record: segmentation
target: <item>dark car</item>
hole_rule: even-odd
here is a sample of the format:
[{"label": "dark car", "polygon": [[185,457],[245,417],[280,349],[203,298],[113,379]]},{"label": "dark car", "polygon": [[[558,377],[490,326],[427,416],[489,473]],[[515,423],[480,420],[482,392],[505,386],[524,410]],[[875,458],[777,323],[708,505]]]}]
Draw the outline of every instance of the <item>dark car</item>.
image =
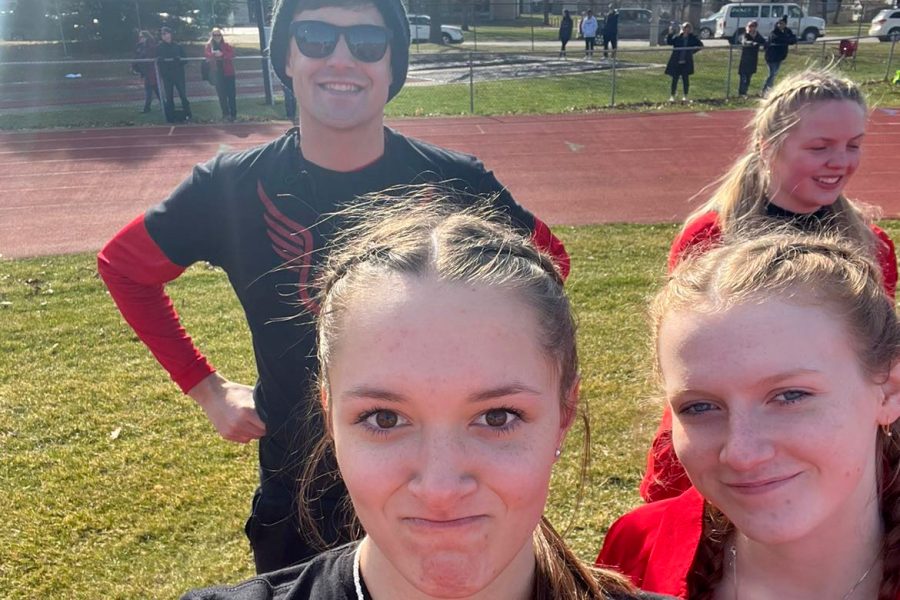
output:
[{"label": "dark car", "polygon": [[[640,8],[621,8],[617,10],[619,15],[618,30],[618,37],[621,39],[629,39],[650,40],[650,34],[652,15],[651,10]],[[661,43],[665,41],[666,36],[670,23],[670,19],[661,15],[656,34],[657,41]]]}]

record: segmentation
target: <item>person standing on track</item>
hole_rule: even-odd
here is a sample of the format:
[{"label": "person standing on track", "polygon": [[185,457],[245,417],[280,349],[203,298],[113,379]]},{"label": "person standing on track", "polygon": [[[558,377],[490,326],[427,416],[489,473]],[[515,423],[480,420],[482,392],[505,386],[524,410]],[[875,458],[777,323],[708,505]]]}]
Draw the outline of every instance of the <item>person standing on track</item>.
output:
[{"label": "person standing on track", "polygon": [[177,89],[181,103],[184,120],[190,120],[192,116],[190,104],[186,96],[185,67],[184,60],[186,56],[183,47],[173,41],[172,31],[167,26],[160,29],[161,41],[157,48],[157,62],[165,93],[165,112],[167,122],[172,123],[177,122],[174,106],[174,90]]},{"label": "person standing on track", "polygon": [[593,57],[594,48],[596,43],[596,38],[599,28],[599,24],[591,9],[588,10],[586,15],[580,24],[580,32],[585,42],[585,58]]},{"label": "person standing on track", "polygon": [[[346,493],[333,468],[322,470],[306,503],[322,529],[318,532],[300,532],[297,519],[297,481],[324,426],[320,418],[310,417],[311,378],[318,368],[313,315],[318,311],[314,275],[323,259],[323,248],[342,228],[341,218],[334,214],[363,194],[386,190],[389,196],[400,196],[411,183],[443,182],[465,196],[484,195],[558,262],[563,273],[568,273],[568,257],[562,244],[545,225],[517,202],[478,159],[408,138],[383,125],[385,104],[401,90],[407,75],[410,34],[405,8],[400,0],[279,0],[275,7],[269,52],[275,73],[297,96],[300,126],[265,145],[234,154],[221,154],[200,166],[162,202],[128,224],[98,254],[98,268],[123,316],[185,394],[194,399],[223,438],[243,444],[259,438],[260,481],[246,528],[258,572],[267,572],[307,560],[320,549],[310,541],[321,537],[330,545],[349,538],[341,511]],[[200,260],[223,268],[243,306],[252,337],[258,375],[255,387],[231,381],[215,370],[184,329],[163,286]]]},{"label": "person standing on track", "polygon": [[217,27],[211,30],[210,38],[205,47],[205,56],[210,68],[210,76],[215,86],[222,113],[223,119],[233,122],[236,118],[236,77],[234,65],[234,48],[224,40],[223,31]]}]

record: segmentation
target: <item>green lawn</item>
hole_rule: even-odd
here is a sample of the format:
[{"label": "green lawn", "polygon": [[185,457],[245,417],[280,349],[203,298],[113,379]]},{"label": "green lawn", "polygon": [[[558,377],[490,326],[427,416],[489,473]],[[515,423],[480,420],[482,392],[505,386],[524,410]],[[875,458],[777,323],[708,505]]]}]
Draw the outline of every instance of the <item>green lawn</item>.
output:
[{"label": "green lawn", "polygon": [[[7,525],[0,537],[0,596],[12,598],[174,598],[191,586],[242,579],[252,574],[252,561],[242,530],[256,475],[255,445],[239,446],[219,440],[199,409],[180,394],[122,320],[96,274],[93,254],[0,262],[0,353],[6,360],[0,374],[0,494],[4,499]],[[581,557],[592,560],[611,521],[638,502],[637,489],[647,445],[661,412],[650,384],[644,302],[661,281],[666,251],[676,226],[557,227],[573,258],[573,274],[567,286],[579,318],[583,404],[589,410],[593,444],[590,475],[581,509],[576,512],[575,498],[581,429],[571,435],[553,481],[548,514],[561,529],[571,523],[568,539]],[[241,312],[220,270],[197,265],[168,287],[194,339],[228,377],[250,383],[254,375],[250,344]],[[885,224],[893,237],[900,235],[900,221]]]}]

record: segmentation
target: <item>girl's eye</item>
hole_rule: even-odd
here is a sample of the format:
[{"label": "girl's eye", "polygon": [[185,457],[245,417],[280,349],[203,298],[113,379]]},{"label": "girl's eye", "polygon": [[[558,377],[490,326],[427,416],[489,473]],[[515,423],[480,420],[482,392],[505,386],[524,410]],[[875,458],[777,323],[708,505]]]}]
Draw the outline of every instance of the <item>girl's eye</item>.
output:
[{"label": "girl's eye", "polygon": [[373,430],[380,431],[390,430],[402,425],[406,424],[406,419],[402,417],[396,412],[389,410],[380,409],[361,415],[359,421],[364,423]]},{"label": "girl's eye", "polygon": [[681,414],[691,416],[698,415],[717,410],[716,405],[710,402],[701,402],[688,403],[679,408],[678,413]]},{"label": "girl's eye", "polygon": [[521,414],[517,411],[509,409],[496,408],[498,409],[491,409],[485,412],[478,418],[477,423],[495,429],[508,429],[516,424],[516,422],[521,420]]},{"label": "girl's eye", "polygon": [[801,390],[787,390],[775,396],[775,400],[783,404],[792,404],[797,402],[810,395],[809,393]]}]

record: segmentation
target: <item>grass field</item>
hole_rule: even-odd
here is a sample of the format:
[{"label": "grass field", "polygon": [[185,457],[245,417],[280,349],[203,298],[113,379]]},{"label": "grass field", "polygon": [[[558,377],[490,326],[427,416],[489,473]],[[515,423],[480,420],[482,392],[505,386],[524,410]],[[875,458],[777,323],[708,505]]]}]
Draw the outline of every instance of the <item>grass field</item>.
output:
[{"label": "grass field", "polygon": [[[255,446],[237,446],[218,439],[202,412],[177,390],[120,317],[96,273],[92,254],[0,262],[0,354],[5,360],[0,375],[0,496],[4,497],[8,525],[0,535],[0,598],[174,598],[191,586],[242,579],[252,574],[252,561],[242,531],[256,475]],[[578,315],[583,401],[589,411],[593,444],[589,479],[581,509],[574,511],[581,429],[572,432],[554,477],[548,513],[561,528],[571,523],[568,539],[581,557],[592,560],[611,521],[638,502],[637,489],[645,450],[661,412],[648,379],[648,346],[642,307],[662,277],[667,248],[676,226],[612,225],[556,229],[573,256],[573,273],[567,285]],[[248,383],[255,377],[249,339],[240,309],[221,271],[198,264],[168,287],[176,305],[198,344],[227,376]],[[900,222],[887,222],[887,231],[896,238],[900,233]]]}]

